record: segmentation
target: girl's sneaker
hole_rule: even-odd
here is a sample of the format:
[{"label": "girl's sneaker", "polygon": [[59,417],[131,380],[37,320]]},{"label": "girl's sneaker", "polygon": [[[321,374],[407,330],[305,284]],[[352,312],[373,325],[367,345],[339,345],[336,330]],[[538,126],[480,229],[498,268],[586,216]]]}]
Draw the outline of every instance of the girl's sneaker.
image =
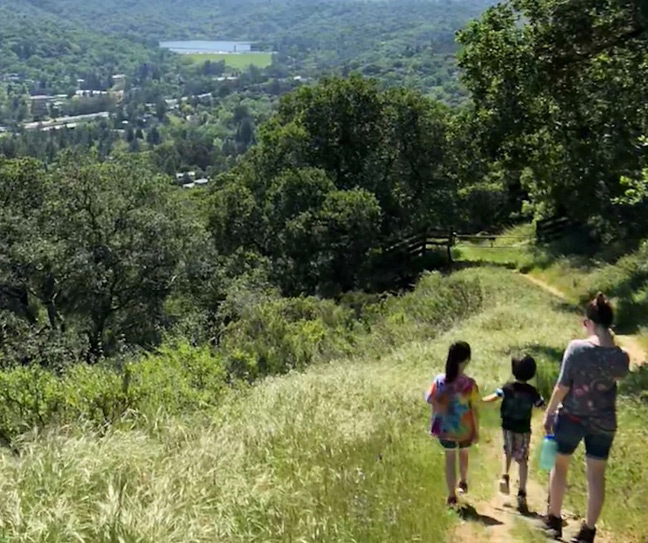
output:
[{"label": "girl's sneaker", "polygon": [[500,492],[505,495],[509,495],[510,493],[510,479],[509,475],[502,475],[502,478],[500,479],[499,486]]},{"label": "girl's sneaker", "polygon": [[458,485],[458,489],[460,494],[467,494],[468,492],[468,483],[465,481],[460,481]]},{"label": "girl's sneaker", "polygon": [[596,532],[596,528],[592,529],[588,527],[585,523],[583,523],[580,530],[576,536],[571,539],[571,543],[594,543]]}]

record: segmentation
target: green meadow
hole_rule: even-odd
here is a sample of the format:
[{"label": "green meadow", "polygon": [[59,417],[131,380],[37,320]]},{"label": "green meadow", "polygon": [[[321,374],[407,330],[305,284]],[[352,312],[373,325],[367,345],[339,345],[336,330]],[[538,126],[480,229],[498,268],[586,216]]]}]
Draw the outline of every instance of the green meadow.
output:
[{"label": "green meadow", "polygon": [[236,70],[244,70],[251,66],[255,66],[259,68],[266,68],[272,64],[273,54],[269,52],[251,52],[247,53],[202,53],[188,54],[184,55],[188,60],[196,64],[202,64],[208,61],[215,63],[222,61],[229,67]]}]

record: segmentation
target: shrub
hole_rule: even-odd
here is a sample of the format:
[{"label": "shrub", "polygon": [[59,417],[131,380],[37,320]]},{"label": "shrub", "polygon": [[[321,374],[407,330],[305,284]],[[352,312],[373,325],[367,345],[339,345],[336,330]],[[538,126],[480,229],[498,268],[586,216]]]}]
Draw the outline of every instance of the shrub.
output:
[{"label": "shrub", "polygon": [[352,343],[355,324],[351,310],[338,306],[332,301],[309,298],[295,298],[293,299],[273,299],[259,304],[247,312],[241,319],[227,327],[222,338],[222,346],[226,357],[229,361],[228,366],[235,375],[249,380],[261,376],[285,373],[293,369],[301,369],[318,360],[329,360],[349,351],[349,347]]},{"label": "shrub", "polygon": [[170,413],[179,413],[186,409],[202,407],[216,404],[225,385],[227,374],[223,358],[208,347],[193,347],[186,342],[164,345],[156,354],[150,355],[129,364],[126,369],[124,385],[128,407],[147,413],[155,412],[161,409]]},{"label": "shrub", "polygon": [[35,427],[50,423],[63,402],[63,396],[61,388],[61,381],[50,372],[34,364],[34,366],[22,367],[0,373],[0,437],[9,443],[15,436],[28,431]]},{"label": "shrub", "polygon": [[384,354],[389,348],[414,339],[429,338],[480,309],[482,302],[482,290],[479,281],[452,277],[446,279],[437,273],[425,275],[412,293],[380,299],[358,295],[347,300],[360,300],[360,312],[350,303],[346,305],[312,297],[278,298],[272,293],[251,293],[251,298],[237,308],[236,319],[224,327],[219,347],[192,346],[188,340],[170,340],[153,354],[134,356],[128,361],[110,359],[94,365],[78,364],[52,371],[35,362],[31,365],[0,372],[0,439],[10,442],[17,436],[34,428],[56,423],[66,424],[77,420],[101,427],[129,418],[161,412],[171,415],[212,408],[218,404],[227,386],[240,381],[253,382],[266,376],[301,370],[314,363],[351,355]]}]

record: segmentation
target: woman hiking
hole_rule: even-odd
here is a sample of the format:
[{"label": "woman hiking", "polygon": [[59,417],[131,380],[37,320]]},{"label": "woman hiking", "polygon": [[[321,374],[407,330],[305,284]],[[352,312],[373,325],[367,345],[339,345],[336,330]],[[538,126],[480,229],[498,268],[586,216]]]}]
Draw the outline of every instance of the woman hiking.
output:
[{"label": "woman hiking", "polygon": [[549,511],[544,525],[549,535],[557,539],[562,538],[562,507],[571,457],[582,440],[585,444],[588,493],[587,514],[580,530],[570,543],[593,543],[596,535],[596,525],[603,507],[605,492],[605,470],[617,427],[616,413],[617,382],[629,373],[629,355],[617,346],[611,328],[613,321],[613,309],[604,295],[600,293],[587,306],[584,326],[587,332],[587,339],[571,341],[565,352],[560,375],[547,409],[544,421],[545,431],[555,436],[558,452],[550,481]]}]

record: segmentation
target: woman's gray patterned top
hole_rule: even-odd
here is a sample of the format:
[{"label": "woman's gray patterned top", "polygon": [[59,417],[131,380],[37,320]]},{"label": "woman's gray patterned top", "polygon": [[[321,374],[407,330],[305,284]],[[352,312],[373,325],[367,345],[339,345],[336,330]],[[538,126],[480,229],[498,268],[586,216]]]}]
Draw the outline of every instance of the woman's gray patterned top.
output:
[{"label": "woman's gray patterned top", "polygon": [[581,419],[584,425],[593,433],[609,433],[616,431],[616,409],[617,381],[625,377],[629,371],[629,355],[618,347],[601,347],[588,340],[574,340],[568,346],[564,355],[558,384],[571,388],[563,401],[563,411],[572,416]]}]

